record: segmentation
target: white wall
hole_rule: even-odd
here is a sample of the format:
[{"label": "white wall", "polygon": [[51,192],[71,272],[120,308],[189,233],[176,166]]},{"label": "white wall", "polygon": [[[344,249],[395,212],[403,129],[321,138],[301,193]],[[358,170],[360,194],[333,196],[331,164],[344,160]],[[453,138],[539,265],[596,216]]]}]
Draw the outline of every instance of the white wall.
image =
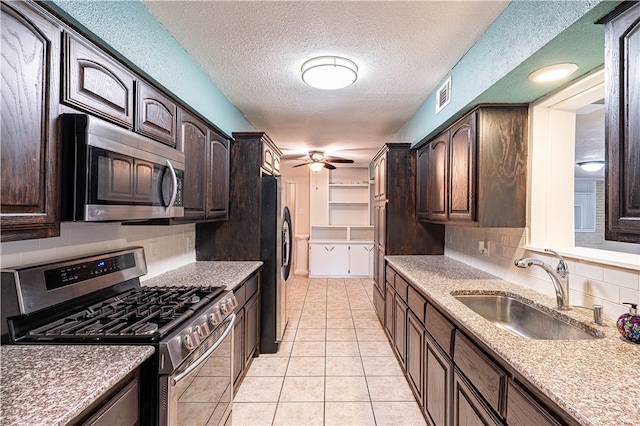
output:
[{"label": "white wall", "polygon": [[[554,257],[524,249],[526,232],[525,228],[474,228],[446,226],[445,255],[486,271],[498,277],[533,289],[541,293],[555,297],[553,286],[546,272],[536,267],[524,269],[515,267],[513,260],[523,257],[536,257],[553,266],[558,265]],[[565,258],[568,264],[570,273],[570,305],[591,307],[594,303],[603,305],[604,316],[614,321],[622,313],[628,312],[628,307],[621,304],[623,302],[640,303],[640,271],[615,267],[576,258]],[[478,246],[480,241],[488,242],[489,256],[479,253]]]},{"label": "white wall", "polygon": [[151,226],[123,226],[118,222],[108,223],[62,222],[60,237],[4,243],[0,244],[0,268],[7,268],[34,264],[134,246],[142,246],[145,250],[148,272],[141,280],[145,280],[165,272],[195,261],[195,225]]}]

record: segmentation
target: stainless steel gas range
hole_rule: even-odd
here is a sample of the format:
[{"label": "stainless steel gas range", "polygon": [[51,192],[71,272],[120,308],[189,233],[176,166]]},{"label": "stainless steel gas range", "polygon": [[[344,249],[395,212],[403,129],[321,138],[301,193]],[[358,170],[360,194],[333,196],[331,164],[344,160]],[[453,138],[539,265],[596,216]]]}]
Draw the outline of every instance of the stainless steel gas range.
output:
[{"label": "stainless steel gas range", "polygon": [[231,413],[233,395],[232,370],[233,330],[237,303],[232,292],[222,287],[175,287],[170,285],[159,287],[143,287],[138,279],[147,272],[143,248],[136,247],[123,250],[45,264],[2,271],[2,338],[5,343],[20,344],[82,344],[113,345],[120,344],[151,345],[156,348],[155,355],[141,366],[141,422],[145,425],[223,425]]}]

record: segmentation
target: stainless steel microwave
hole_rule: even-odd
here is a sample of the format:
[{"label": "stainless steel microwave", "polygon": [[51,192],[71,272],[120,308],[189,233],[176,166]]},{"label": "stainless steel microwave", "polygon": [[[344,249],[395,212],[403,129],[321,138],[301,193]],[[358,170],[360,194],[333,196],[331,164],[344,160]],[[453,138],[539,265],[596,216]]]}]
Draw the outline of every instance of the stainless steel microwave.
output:
[{"label": "stainless steel microwave", "polygon": [[183,199],[184,153],[115,125],[85,114],[62,114],[61,118],[62,134],[62,200],[61,219],[68,221],[122,221],[180,217],[184,216]]}]

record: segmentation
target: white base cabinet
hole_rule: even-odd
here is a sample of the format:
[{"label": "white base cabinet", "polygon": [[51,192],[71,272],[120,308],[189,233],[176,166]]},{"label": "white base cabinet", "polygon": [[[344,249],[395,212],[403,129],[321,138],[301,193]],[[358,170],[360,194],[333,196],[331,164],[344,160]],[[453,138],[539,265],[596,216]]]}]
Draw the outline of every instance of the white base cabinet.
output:
[{"label": "white base cabinet", "polygon": [[309,241],[309,278],[341,278],[372,277],[373,273],[373,243],[333,242],[317,242]]}]

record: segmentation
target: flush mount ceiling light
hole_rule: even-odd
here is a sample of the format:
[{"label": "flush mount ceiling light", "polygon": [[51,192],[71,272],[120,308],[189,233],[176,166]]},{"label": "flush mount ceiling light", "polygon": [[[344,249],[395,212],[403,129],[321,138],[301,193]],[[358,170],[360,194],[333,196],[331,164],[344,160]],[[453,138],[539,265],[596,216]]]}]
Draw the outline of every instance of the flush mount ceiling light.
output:
[{"label": "flush mount ceiling light", "polygon": [[544,83],[559,80],[568,76],[574,73],[578,68],[577,64],[571,63],[561,63],[542,68],[535,71],[531,73],[528,77],[531,81],[538,83]]},{"label": "flush mount ceiling light", "polygon": [[354,62],[342,57],[332,56],[324,56],[311,59],[305,62],[301,67],[303,81],[312,87],[327,90],[333,90],[346,87],[354,83],[357,78],[358,67]]},{"label": "flush mount ceiling light", "polygon": [[315,161],[317,162],[308,163],[308,166],[311,171],[317,172],[321,170],[324,166],[324,162],[320,161]]},{"label": "flush mount ceiling light", "polygon": [[604,161],[583,161],[585,162],[581,162],[577,163],[582,169],[589,172],[593,172],[601,170],[604,167],[605,163]]}]

